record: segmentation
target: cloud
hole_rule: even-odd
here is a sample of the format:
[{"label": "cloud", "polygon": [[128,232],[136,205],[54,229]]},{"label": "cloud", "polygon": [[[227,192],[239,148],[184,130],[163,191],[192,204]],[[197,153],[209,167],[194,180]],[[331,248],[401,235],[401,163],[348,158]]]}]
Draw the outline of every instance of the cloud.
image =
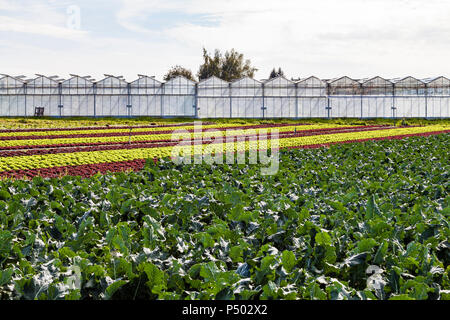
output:
[{"label": "cloud", "polygon": [[25,0],[20,2],[8,0],[0,0],[0,32],[8,32],[23,33],[61,38],[71,38],[76,39],[88,34],[85,31],[70,27],[69,22],[73,13],[69,12],[70,6],[70,2],[64,1],[33,1]]},{"label": "cloud", "polygon": [[[0,55],[9,61],[0,72],[21,73],[89,73],[99,77],[104,73],[122,74],[133,80],[138,72],[154,75],[161,79],[170,66],[180,64],[196,72],[201,61],[202,46],[211,51],[217,48],[223,50],[234,48],[245,55],[259,70],[256,78],[266,78],[273,67],[282,67],[288,77],[306,77],[313,74],[327,79],[347,74],[352,77],[365,77],[380,75],[385,77],[450,75],[450,65],[448,61],[450,29],[450,2],[446,0],[318,0],[314,1],[294,0],[275,1],[271,0],[149,0],[74,1],[26,0],[20,1],[0,0]],[[67,7],[74,4],[81,7],[83,25],[80,31],[67,28]]]},{"label": "cloud", "polygon": [[51,24],[28,21],[5,16],[0,16],[0,31],[7,32],[16,32],[34,34],[63,38],[78,38],[88,33],[85,31],[78,30],[65,27],[56,26]]},{"label": "cloud", "polygon": [[[158,1],[124,0],[118,15],[120,23],[125,27],[131,27],[126,23],[132,23],[135,31],[143,31],[156,30],[182,48],[198,49],[204,46],[211,50],[218,48],[223,50],[233,48],[245,53],[261,70],[260,74],[267,73],[274,66],[281,66],[292,76],[304,76],[312,72],[329,78],[344,73],[353,74],[356,78],[371,69],[371,74],[381,73],[392,76],[401,72],[413,73],[424,75],[427,71],[433,73],[450,72],[450,67],[443,61],[442,52],[450,50],[450,45],[446,40],[450,35],[449,20],[450,2],[442,0],[419,1],[415,0],[347,0],[343,1],[327,0],[306,1],[288,0],[281,2],[269,0],[219,0]],[[154,14],[162,14],[177,11],[193,15],[203,15],[204,19],[210,19],[218,22],[213,25],[189,22],[180,22],[174,25],[161,25],[152,29],[146,28],[145,20],[134,18]],[[421,60],[420,63],[412,62],[414,57]],[[436,61],[426,60],[427,56]]]}]

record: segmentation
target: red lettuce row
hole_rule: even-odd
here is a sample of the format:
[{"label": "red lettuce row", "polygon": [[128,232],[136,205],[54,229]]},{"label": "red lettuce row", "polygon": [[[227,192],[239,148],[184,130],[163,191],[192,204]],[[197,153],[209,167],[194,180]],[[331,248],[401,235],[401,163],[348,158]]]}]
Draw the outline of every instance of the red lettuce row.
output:
[{"label": "red lettuce row", "polygon": [[68,175],[86,177],[90,177],[98,173],[117,172],[130,170],[137,171],[143,170],[146,160],[140,159],[138,160],[110,163],[104,163],[84,165],[74,166],[64,166],[58,167],[23,170],[18,170],[3,172],[0,173],[0,177],[10,177],[18,179],[29,178],[36,176],[40,176],[44,178],[57,178]]}]

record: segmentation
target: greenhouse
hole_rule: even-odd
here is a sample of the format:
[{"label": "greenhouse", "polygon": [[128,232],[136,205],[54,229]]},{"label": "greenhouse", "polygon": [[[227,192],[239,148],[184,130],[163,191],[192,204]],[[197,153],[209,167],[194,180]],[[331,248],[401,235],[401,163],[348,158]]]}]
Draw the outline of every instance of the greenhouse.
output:
[{"label": "greenhouse", "polygon": [[394,87],[392,82],[388,80],[381,77],[376,77],[367,80],[362,83],[362,113],[365,117],[370,118],[387,118],[395,116],[393,112],[394,100],[393,102]]},{"label": "greenhouse", "polygon": [[230,84],[216,77],[212,77],[199,82],[198,87],[198,99],[197,103],[198,107],[198,114],[200,118],[229,118],[232,111],[230,108],[232,99],[230,97]]},{"label": "greenhouse", "polygon": [[161,116],[184,117],[191,117],[196,116],[197,113],[195,109],[196,101],[196,83],[183,77],[179,76],[163,84],[162,102],[161,111],[162,109]]},{"label": "greenhouse", "polygon": [[426,106],[427,110],[427,114],[430,114],[438,118],[446,118],[450,117],[450,102],[449,98],[450,94],[450,79],[443,77],[438,77],[436,78],[424,79],[426,86],[427,104]]},{"label": "greenhouse", "polygon": [[426,116],[426,104],[427,104],[425,92],[425,83],[415,78],[411,77],[407,77],[402,79],[393,79],[394,85],[395,96],[394,101],[394,113],[396,117],[402,117],[409,118],[407,117],[420,118]]},{"label": "greenhouse", "polygon": [[264,103],[266,114],[264,115],[270,118],[298,118],[298,101],[296,97],[296,85],[294,82],[290,81],[283,77],[279,77],[270,80],[264,83],[264,87],[265,103]]},{"label": "greenhouse", "polygon": [[93,82],[88,79],[81,77],[77,75],[70,75],[73,77],[61,83],[61,93],[62,97],[61,101],[62,109],[61,107],[62,115],[75,116],[90,116],[90,106],[94,106],[94,89]]},{"label": "greenhouse", "polygon": [[139,75],[139,79],[138,79],[130,83],[131,109],[131,114],[138,116],[162,116],[162,88],[163,83],[158,81],[151,77],[144,75]]},{"label": "greenhouse", "polygon": [[18,78],[15,78],[5,75],[4,76],[0,75],[0,116],[17,116],[21,115],[25,116],[27,115],[26,110],[25,87],[25,82]]},{"label": "greenhouse", "polygon": [[265,111],[263,95],[263,87],[262,82],[247,77],[231,83],[231,90],[230,94],[231,102],[231,117],[236,118],[265,118]]},{"label": "greenhouse", "polygon": [[138,74],[138,79],[128,83],[122,76],[106,75],[104,79],[97,81],[91,77],[71,74],[69,79],[65,80],[55,76],[36,75],[36,78],[28,79],[24,76],[13,76],[0,74],[0,116],[8,117],[23,116],[34,116],[38,108],[42,110],[44,116],[64,117],[75,116],[102,117],[134,117],[141,116],[164,117],[217,118],[446,118],[450,116],[450,80],[444,76],[434,78],[418,79],[411,77],[388,79],[377,77],[362,79],[353,79],[347,76],[333,79],[320,79],[313,76],[292,81],[282,76],[272,79],[260,81],[246,77],[230,82],[214,77],[195,82],[180,76],[162,83],[153,77]]},{"label": "greenhouse", "polygon": [[297,83],[297,95],[299,110],[299,116],[303,118],[321,118],[328,117],[328,112],[327,83],[316,77],[312,76]]},{"label": "greenhouse", "polygon": [[361,101],[362,93],[362,88],[360,82],[345,76],[338,79],[333,79],[328,82],[329,84],[330,109],[331,117],[340,118],[346,117],[353,118],[362,118],[362,105]]}]

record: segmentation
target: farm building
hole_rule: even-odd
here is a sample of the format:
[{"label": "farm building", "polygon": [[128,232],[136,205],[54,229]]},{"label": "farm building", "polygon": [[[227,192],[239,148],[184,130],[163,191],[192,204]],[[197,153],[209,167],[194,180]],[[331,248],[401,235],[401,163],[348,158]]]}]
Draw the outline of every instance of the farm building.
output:
[{"label": "farm building", "polygon": [[61,116],[118,117],[141,116],[209,118],[447,118],[450,114],[450,80],[444,77],[417,79],[413,77],[386,79],[379,77],[364,79],[353,79],[347,76],[325,80],[313,76],[295,81],[289,80],[282,76],[272,79],[261,81],[249,78],[243,78],[230,83],[215,77],[203,80],[197,83],[179,76],[164,83],[142,74],[136,81],[128,82],[121,76],[105,75],[104,79],[97,81],[89,76],[72,75],[68,80],[60,79],[56,76],[37,75],[32,79],[27,79],[23,76],[0,75],[0,116],[33,116],[37,108],[43,108],[43,116]]}]

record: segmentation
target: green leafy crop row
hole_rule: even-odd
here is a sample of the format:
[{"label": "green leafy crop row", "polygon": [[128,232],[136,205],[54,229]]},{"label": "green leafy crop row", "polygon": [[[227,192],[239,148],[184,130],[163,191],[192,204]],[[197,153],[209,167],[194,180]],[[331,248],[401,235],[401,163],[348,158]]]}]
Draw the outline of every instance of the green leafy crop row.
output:
[{"label": "green leafy crop row", "polygon": [[450,299],[449,160],[449,134],[432,137],[342,145],[312,150],[294,150],[280,154],[280,171],[274,176],[261,176],[259,167],[254,165],[207,165],[177,166],[170,162],[149,163],[142,172],[97,175],[89,179],[70,177],[46,180],[38,177],[30,181],[0,181],[0,299]]}]

